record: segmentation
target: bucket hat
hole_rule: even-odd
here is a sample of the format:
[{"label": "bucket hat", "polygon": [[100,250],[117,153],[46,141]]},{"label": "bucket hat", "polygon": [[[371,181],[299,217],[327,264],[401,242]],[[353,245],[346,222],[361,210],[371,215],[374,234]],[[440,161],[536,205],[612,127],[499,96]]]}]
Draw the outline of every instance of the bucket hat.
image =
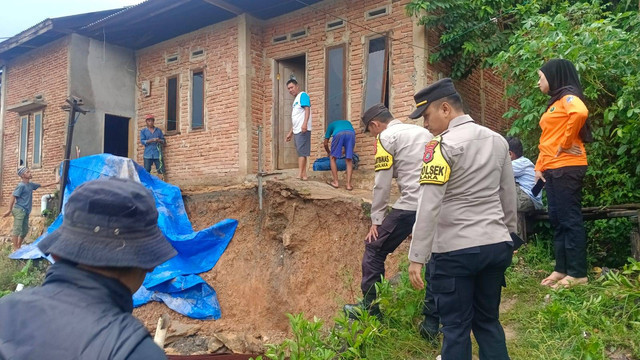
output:
[{"label": "bucket hat", "polygon": [[53,254],[67,260],[86,265],[108,267],[133,267],[145,269],[151,269],[175,256],[177,252],[167,240],[157,225],[158,214],[151,191],[135,180],[108,177],[87,182],[77,187],[69,197],[65,205],[62,225],[39,242],[38,247],[44,254]]}]

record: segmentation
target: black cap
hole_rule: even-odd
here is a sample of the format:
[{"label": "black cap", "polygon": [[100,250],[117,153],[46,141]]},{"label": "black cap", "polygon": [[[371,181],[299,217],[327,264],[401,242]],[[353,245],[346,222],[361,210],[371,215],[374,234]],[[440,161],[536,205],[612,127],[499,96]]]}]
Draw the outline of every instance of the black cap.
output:
[{"label": "black cap", "polygon": [[378,104],[372,106],[368,109],[365,112],[362,117],[362,121],[366,130],[363,131],[368,132],[368,126],[371,121],[382,113],[386,111],[388,112],[389,111],[387,107],[383,104],[382,103],[378,103]]},{"label": "black cap", "polygon": [[52,253],[62,258],[84,265],[114,267],[133,267],[145,269],[151,269],[175,256],[177,252],[162,233],[157,224],[158,214],[152,192],[139,183],[133,180],[110,177],[87,182],[77,187],[69,197],[64,208],[62,225],[42,239],[38,244],[39,249],[46,254]]},{"label": "black cap", "polygon": [[409,116],[409,118],[414,119],[419,118],[428,106],[435,101],[458,93],[457,92],[450,78],[443,78],[419,91],[413,96],[416,103],[416,109]]}]

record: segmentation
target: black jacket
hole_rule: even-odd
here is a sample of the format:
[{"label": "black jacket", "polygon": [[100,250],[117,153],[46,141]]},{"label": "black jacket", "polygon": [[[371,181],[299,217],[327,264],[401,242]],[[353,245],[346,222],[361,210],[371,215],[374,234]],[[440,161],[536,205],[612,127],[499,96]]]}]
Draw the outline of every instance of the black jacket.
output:
[{"label": "black jacket", "polygon": [[60,261],[52,265],[42,286],[10,295],[0,299],[0,359],[49,359],[53,360],[90,359],[151,359],[167,359],[163,351],[154,344],[146,328],[131,314],[133,309],[132,298],[130,290],[117,280],[77,268],[72,264]]}]

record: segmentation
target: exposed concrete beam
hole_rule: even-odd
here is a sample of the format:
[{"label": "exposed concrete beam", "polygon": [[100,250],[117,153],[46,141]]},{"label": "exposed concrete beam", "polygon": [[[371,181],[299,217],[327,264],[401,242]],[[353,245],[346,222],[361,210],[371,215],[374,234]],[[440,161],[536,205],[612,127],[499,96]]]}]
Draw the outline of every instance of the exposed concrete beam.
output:
[{"label": "exposed concrete beam", "polygon": [[230,12],[236,15],[240,15],[245,12],[240,8],[223,0],[203,0],[206,2],[210,4]]},{"label": "exposed concrete beam", "polygon": [[412,19],[412,47],[414,55],[413,57],[414,61],[414,93],[418,91],[427,85],[428,60],[427,45],[427,34],[425,25],[419,25],[418,19],[414,16]]},{"label": "exposed concrete beam", "polygon": [[[5,95],[7,88],[6,78],[7,66],[0,66],[1,73],[0,74],[0,169],[4,169],[3,157],[4,155],[4,133],[5,105],[4,107],[5,99]],[[2,199],[2,190],[3,172],[5,171],[0,171],[0,204],[4,205],[6,199]]]},{"label": "exposed concrete beam", "polygon": [[239,96],[238,101],[239,149],[238,154],[239,170],[242,175],[247,175],[253,172],[252,165],[252,145],[253,125],[251,113],[251,101],[252,103],[251,90],[252,73],[251,66],[251,39],[250,20],[246,13],[237,17],[238,23],[238,86]]}]

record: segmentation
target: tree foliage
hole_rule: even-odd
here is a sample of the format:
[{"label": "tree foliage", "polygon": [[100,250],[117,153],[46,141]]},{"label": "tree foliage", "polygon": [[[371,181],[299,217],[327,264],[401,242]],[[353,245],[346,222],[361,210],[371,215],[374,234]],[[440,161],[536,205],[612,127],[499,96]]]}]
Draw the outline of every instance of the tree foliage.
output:
[{"label": "tree foliage", "polygon": [[[508,134],[520,137],[525,145],[525,152],[535,163],[540,132],[538,123],[549,98],[537,89],[537,71],[545,61],[554,58],[564,58],[573,62],[580,74],[595,140],[587,146],[589,168],[585,182],[583,206],[599,206],[640,202],[640,80],[640,20],[637,1],[602,2],[598,1],[558,1],[536,0],[521,2],[506,0],[436,1],[412,0],[407,6],[407,13],[420,17],[422,23],[439,26],[441,33],[440,42],[432,54],[430,61],[448,61],[452,63],[452,77],[465,77],[477,66],[493,67],[508,81],[506,96],[518,105],[503,115],[513,122]],[[601,254],[629,250],[629,225],[595,222],[589,224],[589,234],[597,238],[590,244]],[[621,253],[614,257],[624,259]]]},{"label": "tree foliage", "polygon": [[[411,0],[406,7],[407,15],[417,17],[420,24],[437,30],[439,34],[439,43],[431,48],[430,63],[445,62],[451,63],[452,68],[450,76],[455,79],[464,78],[471,74],[473,70],[480,66],[489,66],[487,60],[505,49],[508,45],[510,37],[522,27],[523,21],[537,14],[553,11],[553,6],[558,0]],[[607,2],[608,8],[614,11],[621,12],[636,8],[639,4],[633,0],[615,0]]]},{"label": "tree foliage", "polygon": [[556,57],[572,60],[580,74],[594,133],[595,142],[587,146],[590,165],[586,185],[585,205],[607,205],[640,201],[640,193],[636,190],[640,185],[640,106],[640,63],[637,59],[640,51],[640,18],[637,12],[614,13],[596,2],[590,4],[582,3],[562,3],[552,6],[550,11],[532,16],[524,20],[520,29],[510,36],[508,48],[489,59],[489,64],[501,70],[508,78],[507,96],[516,99],[519,106],[508,111],[504,116],[514,119],[509,134],[519,136],[532,148],[537,145],[540,132],[538,122],[546,106],[547,97],[536,88],[537,78],[536,71],[545,60]]}]

